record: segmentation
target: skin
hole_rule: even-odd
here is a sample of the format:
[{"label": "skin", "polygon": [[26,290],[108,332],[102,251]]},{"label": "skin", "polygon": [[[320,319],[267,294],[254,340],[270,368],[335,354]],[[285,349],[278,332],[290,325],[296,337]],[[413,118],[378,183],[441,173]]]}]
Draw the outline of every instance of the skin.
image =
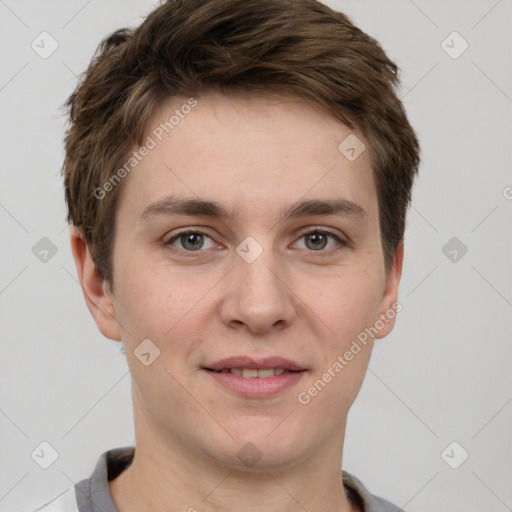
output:
[{"label": "skin", "polygon": [[[113,293],[95,268],[88,248],[76,230],[71,235],[72,248],[86,302],[101,332],[108,338],[123,341],[131,373],[137,451],[132,465],[108,485],[119,512],[188,510],[209,511],[353,511],[341,481],[340,471],[347,413],[360,388],[370,357],[373,339],[306,406],[298,401],[297,394],[308,389],[351,345],[352,341],[396,303],[402,269],[403,245],[399,245],[392,268],[386,275],[380,238],[378,202],[367,150],[352,162],[337,150],[340,142],[353,132],[368,146],[363,136],[297,97],[243,98],[212,93],[197,98],[199,104],[138,164],[125,180],[117,211],[113,258]],[[244,398],[221,387],[200,367],[226,357],[241,355],[261,357],[276,355],[297,361],[307,369],[299,383],[275,396],[264,398]],[[213,201],[237,210],[233,219],[161,214],[140,219],[146,207],[171,195]],[[280,211],[296,201],[307,199],[345,199],[361,205],[367,215],[312,215],[291,219],[282,218]],[[263,247],[262,255],[249,264],[236,253],[237,245],[250,235]],[[147,337],[160,349],[160,356],[147,367],[133,354],[138,345]],[[147,135],[187,99],[172,98],[159,107],[148,124]],[[184,227],[205,233],[203,248],[193,251],[180,236],[170,244],[169,239]],[[257,447],[262,457],[252,468],[243,464],[236,454],[248,441]],[[334,232],[347,245],[329,237],[325,247],[306,231]],[[393,328],[394,320],[387,321],[376,337],[385,337]]]}]

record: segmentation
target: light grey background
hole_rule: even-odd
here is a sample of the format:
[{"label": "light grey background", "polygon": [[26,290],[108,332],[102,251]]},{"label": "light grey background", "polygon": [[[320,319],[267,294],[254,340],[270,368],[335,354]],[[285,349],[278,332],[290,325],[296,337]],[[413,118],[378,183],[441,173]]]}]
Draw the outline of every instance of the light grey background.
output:
[{"label": "light grey background", "polygon": [[[393,334],[377,343],[365,384],[350,413],[343,466],[362,480],[373,493],[384,496],[409,511],[471,511],[500,512],[512,509],[512,342],[512,288],[511,57],[512,5],[510,0],[349,0],[331,1],[329,5],[348,14],[359,27],[377,38],[402,70],[404,103],[422,142],[423,162],[408,221],[405,260],[400,299],[404,307]],[[149,0],[112,1],[0,0],[0,33],[2,56],[0,83],[1,168],[0,211],[2,234],[0,290],[2,353],[0,360],[0,512],[29,511],[90,474],[101,452],[134,442],[128,368],[118,343],[103,339],[87,311],[77,280],[68,240],[60,172],[64,121],[60,107],[76,83],[75,75],[84,70],[100,40],[117,27],[136,24],[156,4]],[[58,451],[58,459],[45,471],[32,460],[31,453],[45,440]],[[44,60],[30,46],[46,30],[58,43],[58,49]],[[48,237],[58,251],[44,263],[31,250],[42,237]],[[453,263],[441,250],[455,236],[469,251]],[[465,44],[453,32],[457,31],[470,46],[459,58],[450,57]],[[461,461],[462,448],[470,457],[457,469],[450,468]],[[443,452],[452,441],[460,443]]]}]

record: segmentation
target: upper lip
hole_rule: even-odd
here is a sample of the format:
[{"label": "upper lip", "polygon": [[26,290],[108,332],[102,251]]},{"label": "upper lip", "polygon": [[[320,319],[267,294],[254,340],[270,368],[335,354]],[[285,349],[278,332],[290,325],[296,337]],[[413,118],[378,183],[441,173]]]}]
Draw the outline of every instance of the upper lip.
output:
[{"label": "upper lip", "polygon": [[236,368],[249,369],[270,369],[279,368],[292,371],[298,371],[305,370],[304,366],[303,366],[298,363],[288,359],[276,356],[263,358],[255,358],[244,356],[236,356],[223,359],[211,364],[204,366],[204,368],[218,371],[221,370]]}]

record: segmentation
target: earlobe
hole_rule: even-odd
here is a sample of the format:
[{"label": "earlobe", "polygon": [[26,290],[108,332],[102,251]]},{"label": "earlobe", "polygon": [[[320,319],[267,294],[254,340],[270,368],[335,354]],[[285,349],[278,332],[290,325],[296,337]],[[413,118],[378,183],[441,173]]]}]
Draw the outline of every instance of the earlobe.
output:
[{"label": "earlobe", "polygon": [[379,325],[385,324],[375,337],[382,338],[388,335],[394,327],[396,315],[402,308],[398,301],[398,293],[399,285],[402,273],[404,250],[404,246],[403,241],[398,244],[393,264],[386,277],[385,289],[382,298],[379,318],[380,322]]},{"label": "earlobe", "polygon": [[82,233],[78,229],[73,227],[70,234],[71,247],[77,270],[78,276],[87,306],[100,330],[105,337],[114,340],[121,341],[121,335],[116,315],[114,298],[109,288],[108,284],[100,274],[94,262],[89,248],[83,237]]}]

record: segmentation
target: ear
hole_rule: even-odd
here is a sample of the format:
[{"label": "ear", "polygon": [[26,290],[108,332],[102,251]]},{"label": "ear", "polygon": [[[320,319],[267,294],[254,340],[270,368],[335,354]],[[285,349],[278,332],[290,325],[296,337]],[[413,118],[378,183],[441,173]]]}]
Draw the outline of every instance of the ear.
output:
[{"label": "ear", "polygon": [[402,306],[398,301],[398,295],[399,283],[401,278],[402,272],[404,249],[403,241],[401,241],[397,247],[393,264],[387,275],[384,293],[382,298],[379,318],[384,325],[379,331],[375,338],[382,338],[388,335],[392,330],[394,326],[397,313],[402,310]]},{"label": "ear", "polygon": [[107,282],[100,274],[93,261],[89,248],[80,231],[76,228],[72,228],[70,238],[72,251],[76,266],[79,279],[87,306],[102,334],[108,338],[114,340],[121,341],[121,336],[118,322],[116,316],[115,304],[114,299]]}]

